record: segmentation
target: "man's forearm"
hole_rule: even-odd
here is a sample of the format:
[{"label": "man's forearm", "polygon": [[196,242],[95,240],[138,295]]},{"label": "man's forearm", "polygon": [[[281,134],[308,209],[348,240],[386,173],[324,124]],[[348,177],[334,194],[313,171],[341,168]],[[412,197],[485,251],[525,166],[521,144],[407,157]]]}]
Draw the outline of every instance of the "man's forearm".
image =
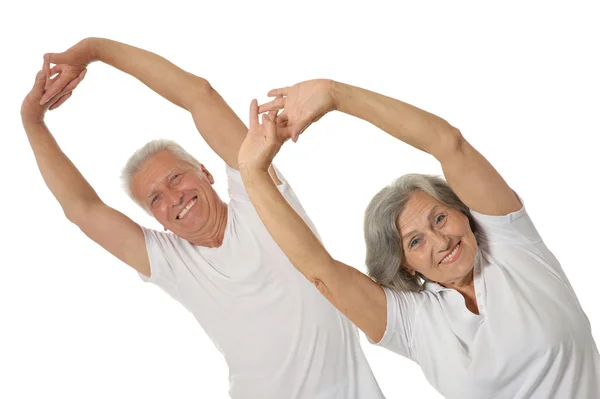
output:
[{"label": "man's forearm", "polygon": [[201,90],[208,87],[208,81],[185,71],[159,55],[139,48],[115,41],[101,38],[89,38],[89,42],[92,49],[93,59],[101,61],[135,77],[151,89],[176,105],[189,110],[190,102],[197,97]]},{"label": "man's forearm", "polygon": [[76,222],[77,218],[82,214],[86,205],[100,201],[98,195],[60,148],[45,124],[33,124],[24,126],[39,169],[46,184],[61,205],[65,214],[71,221]]},{"label": "man's forearm", "polygon": [[337,82],[334,82],[332,88],[337,110],[349,114],[367,121],[400,140],[414,147],[431,154],[437,157],[448,148],[448,144],[455,140],[458,130],[454,128],[445,120],[433,114],[393,98],[389,97],[364,89]]}]

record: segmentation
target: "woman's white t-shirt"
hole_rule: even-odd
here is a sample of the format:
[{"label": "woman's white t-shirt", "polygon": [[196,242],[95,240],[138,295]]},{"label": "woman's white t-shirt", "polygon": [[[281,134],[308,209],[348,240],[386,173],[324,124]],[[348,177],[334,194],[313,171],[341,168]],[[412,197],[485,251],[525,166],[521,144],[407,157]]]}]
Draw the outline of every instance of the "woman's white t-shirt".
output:
[{"label": "woman's white t-shirt", "polygon": [[463,296],[455,290],[430,282],[421,293],[401,292],[385,288],[387,299],[387,329],[379,345],[413,360],[419,364],[430,383],[446,398],[468,399],[497,398],[515,399],[524,398],[556,399],[578,398],[585,399],[600,398],[600,357],[592,335],[590,325],[566,276],[557,260],[544,244],[524,207],[518,211],[505,216],[489,216],[470,211],[485,236],[479,243],[479,251],[474,268],[474,285],[480,315],[475,315],[466,308]]}]

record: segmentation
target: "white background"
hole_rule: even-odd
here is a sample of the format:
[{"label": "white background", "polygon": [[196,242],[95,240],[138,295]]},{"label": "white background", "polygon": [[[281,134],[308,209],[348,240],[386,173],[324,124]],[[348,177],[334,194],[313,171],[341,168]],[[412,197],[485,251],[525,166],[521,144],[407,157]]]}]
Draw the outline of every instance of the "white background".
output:
[{"label": "white background", "polygon": [[[142,282],[133,271],[96,245],[66,220],[57,202],[43,183],[20,122],[19,107],[41,66],[43,52],[61,52],[87,36],[107,37],[156,52],[189,71],[208,79],[246,123],[250,99],[265,101],[269,89],[316,77],[332,78],[395,97],[442,116],[461,130],[468,140],[487,157],[524,200],[543,238],[562,264],[590,320],[597,340],[600,336],[597,278],[600,274],[598,182],[599,42],[598,14],[590,3],[563,2],[564,6],[519,2],[482,5],[478,2],[362,2],[358,5],[303,1],[289,2],[145,1],[68,2],[64,1],[20,1],[3,7],[0,24],[2,61],[0,219],[3,225],[0,258],[0,398],[227,398],[227,369],[223,359],[190,314],[158,288]],[[327,248],[339,259],[364,271],[363,212],[372,195],[394,178],[408,172],[441,173],[438,163],[430,156],[393,139],[367,123],[342,114],[329,114],[307,131],[296,145],[287,144],[276,160],[319,229]],[[215,174],[217,191],[226,199],[224,164],[205,146],[188,113],[167,102],[134,79],[104,64],[91,64],[86,78],[68,102],[47,116],[47,123],[60,145],[106,202],[146,226],[159,228],[158,223],[138,209],[121,191],[118,175],[131,152],[153,138],[164,137],[176,140],[198,157]],[[363,341],[366,355],[387,398],[440,398],[414,363]]]}]

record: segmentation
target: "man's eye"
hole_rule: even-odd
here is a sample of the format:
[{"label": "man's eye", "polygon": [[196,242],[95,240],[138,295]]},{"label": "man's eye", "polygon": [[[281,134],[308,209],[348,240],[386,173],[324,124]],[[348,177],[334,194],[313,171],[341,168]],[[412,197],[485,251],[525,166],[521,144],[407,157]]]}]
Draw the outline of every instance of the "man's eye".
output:
[{"label": "man's eye", "polygon": [[154,196],[151,202],[151,205],[156,205],[154,204],[158,201],[158,197],[159,197],[157,194],[156,196]]},{"label": "man's eye", "polygon": [[179,181],[181,176],[181,174],[176,174],[172,176],[171,181],[174,182]]}]

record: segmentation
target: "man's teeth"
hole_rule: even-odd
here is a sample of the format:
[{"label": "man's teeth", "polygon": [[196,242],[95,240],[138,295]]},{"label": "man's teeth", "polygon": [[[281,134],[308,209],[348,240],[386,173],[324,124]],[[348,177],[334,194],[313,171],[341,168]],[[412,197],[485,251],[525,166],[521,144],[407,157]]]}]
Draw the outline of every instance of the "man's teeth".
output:
[{"label": "man's teeth", "polygon": [[181,219],[192,207],[195,203],[196,203],[197,199],[196,197],[192,199],[188,204],[177,216],[178,219]]},{"label": "man's teeth", "polygon": [[460,246],[460,243],[459,243],[452,252],[440,261],[440,263],[442,263],[451,259],[457,252]]}]

